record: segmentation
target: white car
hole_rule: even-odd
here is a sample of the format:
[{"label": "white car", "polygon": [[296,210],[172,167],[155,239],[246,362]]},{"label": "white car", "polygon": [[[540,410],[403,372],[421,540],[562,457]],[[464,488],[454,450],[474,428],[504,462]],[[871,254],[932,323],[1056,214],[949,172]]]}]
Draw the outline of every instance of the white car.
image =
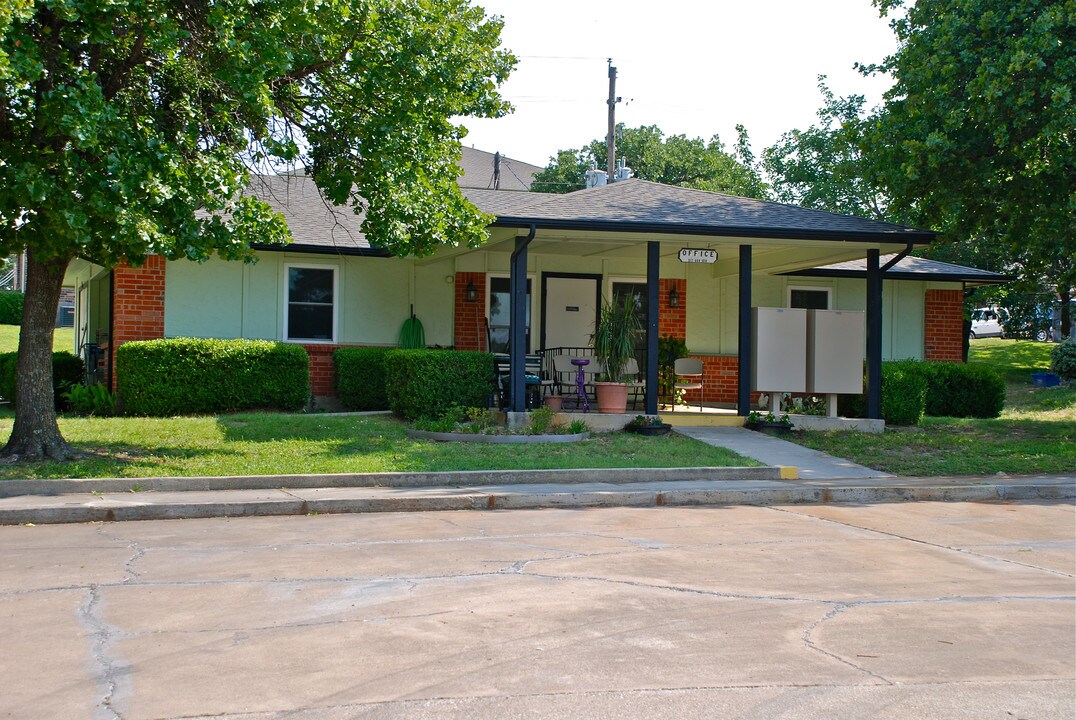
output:
[{"label": "white car", "polygon": [[972,311],[971,316],[971,325],[970,338],[1000,337],[1004,337],[1004,329],[1002,323],[1002,319],[998,309],[994,307],[977,308]]}]

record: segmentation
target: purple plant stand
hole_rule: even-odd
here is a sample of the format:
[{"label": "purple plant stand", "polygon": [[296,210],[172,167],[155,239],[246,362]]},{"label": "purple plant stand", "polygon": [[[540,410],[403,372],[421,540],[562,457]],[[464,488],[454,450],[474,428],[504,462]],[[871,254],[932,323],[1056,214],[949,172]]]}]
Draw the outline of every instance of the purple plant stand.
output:
[{"label": "purple plant stand", "polygon": [[581,404],[584,413],[589,413],[589,402],[585,390],[585,376],[583,367],[589,365],[589,359],[583,358],[573,358],[570,363],[578,368],[576,382],[577,395],[576,402],[576,410]]}]

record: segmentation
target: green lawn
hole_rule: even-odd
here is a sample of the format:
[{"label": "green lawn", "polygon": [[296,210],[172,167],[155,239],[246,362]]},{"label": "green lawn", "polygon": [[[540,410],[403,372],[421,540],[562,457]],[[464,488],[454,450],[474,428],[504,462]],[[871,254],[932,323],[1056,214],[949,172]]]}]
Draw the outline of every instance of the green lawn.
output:
[{"label": "green lawn", "polygon": [[[623,433],[599,435],[577,444],[500,445],[421,442],[406,438],[404,424],[387,416],[297,415],[250,413],[217,417],[145,418],[61,418],[59,427],[66,438],[80,449],[99,454],[94,458],[66,464],[48,463],[0,466],[0,479],[33,478],[257,475],[262,474],[633,467],[744,466],[758,463],[675,434],[654,439]],[[0,440],[6,441],[12,422],[10,412],[0,417]]]},{"label": "green lawn", "polygon": [[1076,384],[1071,383],[1058,388],[1036,388],[1031,385],[1031,373],[1048,371],[1053,344],[1018,340],[985,339],[972,341],[969,362],[991,366],[1003,375],[1007,384],[1006,405],[1000,418],[991,420],[943,418],[926,418],[918,428],[888,428],[884,434],[801,432],[794,439],[798,443],[875,468],[900,475],[955,475],[1007,473],[1012,474],[1076,472]]},{"label": "green lawn", "polygon": [[[0,325],[0,353],[13,352],[17,351],[20,331],[20,327],[15,325]],[[63,351],[74,352],[74,328],[56,328],[54,332],[54,340],[53,345],[54,351]]]}]

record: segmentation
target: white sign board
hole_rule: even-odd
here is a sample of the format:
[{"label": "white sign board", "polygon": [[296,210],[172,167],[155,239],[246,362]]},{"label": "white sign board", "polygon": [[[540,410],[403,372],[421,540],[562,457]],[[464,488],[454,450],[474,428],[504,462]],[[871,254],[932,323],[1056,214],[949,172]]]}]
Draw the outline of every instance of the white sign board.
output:
[{"label": "white sign board", "polygon": [[681,248],[678,256],[681,263],[707,263],[711,264],[716,262],[718,258],[718,254],[716,250],[709,249],[687,248]]}]

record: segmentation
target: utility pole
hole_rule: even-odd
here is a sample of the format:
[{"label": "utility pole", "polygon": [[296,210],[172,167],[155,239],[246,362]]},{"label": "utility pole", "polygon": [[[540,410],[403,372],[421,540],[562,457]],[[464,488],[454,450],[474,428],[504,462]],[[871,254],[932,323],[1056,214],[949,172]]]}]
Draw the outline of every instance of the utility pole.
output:
[{"label": "utility pole", "polygon": [[615,134],[616,123],[615,118],[615,109],[616,103],[620,102],[621,98],[616,96],[615,88],[617,72],[616,68],[611,65],[612,61],[609,57],[608,76],[609,80],[608,115],[607,148],[607,182],[611,183],[615,181],[616,163]]}]

